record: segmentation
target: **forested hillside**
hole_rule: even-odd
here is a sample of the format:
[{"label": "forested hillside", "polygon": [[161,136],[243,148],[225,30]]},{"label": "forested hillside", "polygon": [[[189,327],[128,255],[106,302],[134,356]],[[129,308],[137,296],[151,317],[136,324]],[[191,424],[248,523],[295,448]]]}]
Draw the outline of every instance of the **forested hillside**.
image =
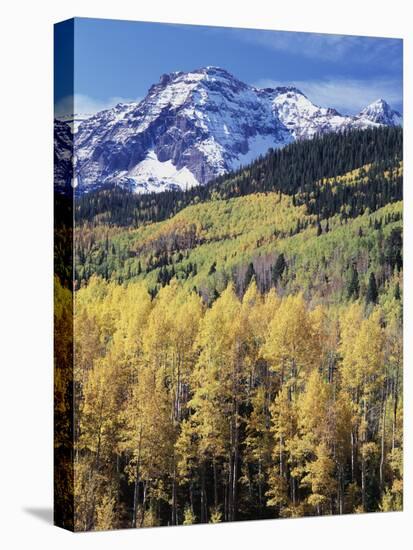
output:
[{"label": "forested hillside", "polygon": [[[325,135],[270,152],[252,164],[207,185],[184,192],[167,192],[156,195],[134,195],[123,189],[102,190],[75,198],[74,268],[75,272],[75,525],[78,530],[101,529],[403,509],[402,302],[403,289],[402,204],[402,131],[397,127]],[[56,281],[61,304],[56,329],[64,331],[66,311],[70,311],[70,298]],[[62,373],[62,394],[69,382]]]},{"label": "forested hillside", "polygon": [[[186,206],[218,197],[224,199],[247,195],[253,193],[277,190],[285,194],[293,195],[300,191],[304,195],[300,198],[308,203],[311,194],[315,194],[318,200],[314,201],[318,211],[328,203],[330,216],[334,208],[334,201],[327,195],[318,196],[319,190],[318,182],[324,178],[333,178],[366,165],[374,165],[374,169],[364,182],[360,207],[374,207],[374,193],[369,193],[379,183],[385,183],[381,175],[384,170],[390,170],[397,167],[402,158],[402,128],[382,127],[376,129],[325,134],[306,141],[298,141],[281,149],[273,150],[247,167],[242,168],[230,175],[223,176],[205,186],[195,187],[187,191],[169,191],[144,195],[137,195],[132,192],[119,187],[81,195],[76,199],[76,219],[79,224],[86,221],[96,224],[103,223],[120,226],[139,225],[168,218]],[[387,189],[382,189],[380,193],[392,194],[396,191],[392,187]],[[397,198],[401,198],[401,186]],[[336,202],[336,208],[340,205]]]}]

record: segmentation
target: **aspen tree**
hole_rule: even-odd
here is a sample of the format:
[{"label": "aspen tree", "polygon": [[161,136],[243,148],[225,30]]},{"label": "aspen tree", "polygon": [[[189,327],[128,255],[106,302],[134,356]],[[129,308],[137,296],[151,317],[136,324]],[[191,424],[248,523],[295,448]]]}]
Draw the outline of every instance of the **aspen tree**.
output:
[{"label": "aspen tree", "polygon": [[276,311],[270,324],[266,341],[263,348],[264,357],[268,360],[271,370],[277,374],[280,386],[286,383],[292,395],[297,390],[319,357],[320,352],[317,340],[313,338],[314,332],[304,299],[301,293],[295,296],[289,296],[283,300]]}]

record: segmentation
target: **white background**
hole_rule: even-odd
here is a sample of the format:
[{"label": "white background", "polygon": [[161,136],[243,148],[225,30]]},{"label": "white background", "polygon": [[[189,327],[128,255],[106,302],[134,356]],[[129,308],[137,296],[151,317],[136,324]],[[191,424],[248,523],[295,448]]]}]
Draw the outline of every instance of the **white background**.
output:
[{"label": "white background", "polygon": [[405,198],[405,367],[406,431],[405,512],[396,514],[376,514],[330,518],[252,522],[213,526],[202,526],[73,535],[51,525],[52,489],[52,158],[52,23],[74,16],[81,16],[293,30],[398,37],[405,38],[405,151],[411,151],[412,55],[412,32],[408,1],[346,0],[255,1],[241,4],[241,0],[171,1],[86,0],[6,1],[1,6],[0,124],[1,154],[0,185],[0,312],[1,316],[0,335],[0,546],[7,550],[17,548],[103,548],[124,547],[214,549],[238,547],[243,548],[339,549],[406,548],[412,531],[411,389],[412,321],[412,217],[411,159],[406,157]]}]

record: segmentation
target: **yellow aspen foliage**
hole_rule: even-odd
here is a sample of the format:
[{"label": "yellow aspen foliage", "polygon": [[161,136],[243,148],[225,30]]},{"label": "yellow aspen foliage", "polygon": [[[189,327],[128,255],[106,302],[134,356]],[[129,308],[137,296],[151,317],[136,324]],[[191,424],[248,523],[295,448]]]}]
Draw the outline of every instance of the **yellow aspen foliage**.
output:
[{"label": "yellow aspen foliage", "polygon": [[376,307],[369,317],[362,322],[359,332],[354,343],[354,353],[355,367],[354,376],[357,384],[362,387],[363,394],[366,398],[370,398],[383,381],[384,373],[384,332],[382,326],[382,311]]},{"label": "yellow aspen foliage", "polygon": [[288,389],[285,385],[278,394],[270,408],[272,425],[271,430],[274,440],[272,455],[273,462],[269,468],[268,477],[268,482],[269,488],[266,494],[268,498],[267,505],[277,507],[281,515],[289,516],[291,513],[286,510],[289,505],[289,487],[287,473],[290,466],[290,460],[289,453],[290,445],[296,434],[297,428],[296,409],[290,398]]},{"label": "yellow aspen foliage", "polygon": [[79,448],[88,450],[96,455],[96,461],[99,462],[104,451],[111,446],[111,438],[113,435],[113,429],[116,416],[116,406],[113,389],[115,380],[114,375],[114,369],[110,362],[105,358],[95,361],[93,369],[90,373],[84,389],[84,401],[81,413],[81,435],[79,441]]},{"label": "yellow aspen foliage", "polygon": [[[308,515],[403,509],[402,337],[398,297],[381,305],[366,307],[361,301],[342,306],[306,300],[302,294],[279,296],[274,289],[262,295],[253,277],[241,298],[230,283],[208,307],[197,292],[189,290],[178,276],[151,295],[145,283],[130,281],[123,285],[92,277],[88,285],[77,291],[75,307],[75,332],[76,336],[74,384],[78,421],[75,428],[75,527],[79,530],[101,530],[126,526],[139,527],[169,524],[230,521],[251,513],[256,517],[297,517]],[[64,333],[71,295],[56,287],[62,296],[57,311],[57,328]],[[58,369],[56,390],[69,395],[70,385]],[[70,341],[59,356],[70,354]]]},{"label": "yellow aspen foliage", "polygon": [[184,525],[192,525],[196,523],[196,517],[193,511],[190,506],[186,506],[184,512],[183,526]]},{"label": "yellow aspen foliage", "polygon": [[175,446],[175,450],[177,461],[178,472],[182,483],[189,482],[194,469],[196,468],[198,454],[198,450],[195,435],[195,428],[192,424],[191,419],[184,419],[180,425],[180,431]]},{"label": "yellow aspen foliage", "polygon": [[83,517],[79,519],[84,530],[96,527],[97,509],[97,503],[111,484],[113,469],[112,462],[116,452],[119,435],[116,376],[116,367],[109,355],[96,360],[88,376],[83,393],[84,398],[80,410],[79,434],[75,450],[77,458],[76,464],[75,489],[74,496],[77,509],[83,510]]},{"label": "yellow aspen foliage", "polygon": [[169,470],[172,453],[173,442],[172,437],[172,423],[170,415],[170,403],[162,372],[154,370],[147,366],[143,366],[139,374],[139,381],[134,390],[131,403],[132,407],[127,410],[125,416],[125,428],[123,442],[123,448],[131,453],[131,458],[128,469],[129,478],[132,483],[138,477],[144,479],[157,478],[167,474]]},{"label": "yellow aspen foliage", "polygon": [[283,387],[278,394],[270,408],[272,425],[271,430],[274,436],[276,443],[274,447],[273,456],[275,460],[279,459],[279,466],[280,474],[284,474],[283,462],[282,458],[286,447],[286,443],[292,439],[296,433],[297,429],[297,410],[295,405],[291,400],[289,396],[289,392],[287,387]]},{"label": "yellow aspen foliage", "polygon": [[291,388],[301,384],[306,376],[318,361],[320,356],[320,350],[317,341],[314,337],[314,330],[302,293],[295,296],[289,296],[283,300],[276,311],[270,324],[264,348],[264,357],[268,360],[271,369],[278,375],[280,384],[288,383]]},{"label": "yellow aspen foliage", "polygon": [[114,496],[104,495],[101,502],[97,505],[96,510],[96,517],[95,530],[108,530],[116,528],[115,500]]},{"label": "yellow aspen foliage", "polygon": [[247,454],[251,460],[257,461],[261,465],[267,463],[271,452],[271,445],[272,439],[271,434],[270,419],[268,407],[268,400],[265,388],[260,385],[253,393],[251,400],[251,404],[252,410],[246,426],[246,436],[245,443]]},{"label": "yellow aspen foliage", "polygon": [[210,523],[214,524],[223,522],[222,521],[222,512],[217,508],[213,507],[210,511]]},{"label": "yellow aspen foliage", "polygon": [[195,410],[193,420],[197,427],[197,433],[199,440],[199,450],[201,455],[220,456],[224,454],[230,439],[228,418],[232,415],[232,399],[240,389],[239,384],[241,375],[239,368],[240,341],[238,336],[240,328],[240,304],[232,287],[228,287],[216,301],[211,309],[207,311],[200,325],[200,330],[196,344],[200,350],[199,358],[192,375],[192,385],[195,389],[193,397],[188,405]]},{"label": "yellow aspen foliage", "polygon": [[342,316],[340,322],[341,340],[339,348],[342,358],[342,363],[340,371],[342,383],[345,388],[352,393],[356,392],[361,383],[361,379],[357,372],[357,358],[355,349],[355,345],[364,316],[361,304],[355,302],[350,304]]},{"label": "yellow aspen foliage", "polygon": [[264,301],[262,296],[258,291],[254,278],[246,291],[242,300],[240,312],[240,336],[242,332],[243,347],[245,348],[243,360],[246,368],[250,369],[250,375],[254,377],[254,371],[260,351],[260,347],[264,339],[267,326],[263,326],[262,312],[263,314]]},{"label": "yellow aspen foliage", "polygon": [[322,514],[331,513],[331,498],[337,490],[337,481],[334,474],[335,468],[335,463],[331,456],[329,449],[325,443],[321,443],[315,447],[315,460],[306,464],[306,474],[301,481],[301,486],[310,488],[311,492],[307,499],[308,504],[316,508],[318,515]]},{"label": "yellow aspen foliage", "polygon": [[403,453],[401,448],[394,448],[389,454],[388,461],[393,477],[391,485],[385,491],[382,497],[380,508],[383,511],[399,511],[403,510]]},{"label": "yellow aspen foliage", "polygon": [[323,379],[316,368],[309,375],[305,391],[300,395],[298,403],[298,427],[304,444],[310,449],[312,449],[322,442],[331,442],[334,436],[334,427],[331,422],[332,420],[331,414],[333,402],[332,399],[332,387]]},{"label": "yellow aspen foliage", "polygon": [[310,318],[310,322],[313,328],[313,338],[320,353],[319,360],[319,366],[323,371],[327,380],[333,382],[337,359],[337,349],[339,341],[339,323],[337,317],[324,306],[319,305],[309,313]]}]

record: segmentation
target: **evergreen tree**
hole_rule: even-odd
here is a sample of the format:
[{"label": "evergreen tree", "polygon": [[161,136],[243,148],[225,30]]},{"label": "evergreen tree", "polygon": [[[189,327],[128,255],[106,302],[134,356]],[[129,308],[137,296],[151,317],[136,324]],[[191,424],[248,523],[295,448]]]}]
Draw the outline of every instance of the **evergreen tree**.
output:
[{"label": "evergreen tree", "polygon": [[378,291],[375,276],[373,272],[371,272],[369,278],[369,279],[366,296],[366,302],[367,304],[371,303],[376,304],[378,299]]},{"label": "evergreen tree", "polygon": [[272,275],[273,283],[276,285],[283,274],[286,267],[286,263],[285,258],[283,253],[281,253],[277,258],[276,262],[272,270]]},{"label": "evergreen tree", "polygon": [[401,230],[398,228],[392,230],[390,236],[385,240],[384,247],[384,255],[386,261],[392,269],[400,270],[403,264],[402,255],[402,237]]},{"label": "evergreen tree", "polygon": [[216,262],[214,261],[211,265],[209,270],[208,275],[211,275],[216,272]]},{"label": "evergreen tree", "polygon": [[255,270],[252,262],[250,262],[247,267],[247,268],[244,279],[244,289],[247,289],[252,279],[255,275]]},{"label": "evergreen tree", "polygon": [[352,267],[350,280],[348,285],[347,294],[349,299],[357,299],[359,296],[359,289],[360,291],[358,272],[354,264]]},{"label": "evergreen tree", "polygon": [[397,281],[394,293],[394,296],[396,300],[401,300],[401,294],[399,281],[398,283]]}]

